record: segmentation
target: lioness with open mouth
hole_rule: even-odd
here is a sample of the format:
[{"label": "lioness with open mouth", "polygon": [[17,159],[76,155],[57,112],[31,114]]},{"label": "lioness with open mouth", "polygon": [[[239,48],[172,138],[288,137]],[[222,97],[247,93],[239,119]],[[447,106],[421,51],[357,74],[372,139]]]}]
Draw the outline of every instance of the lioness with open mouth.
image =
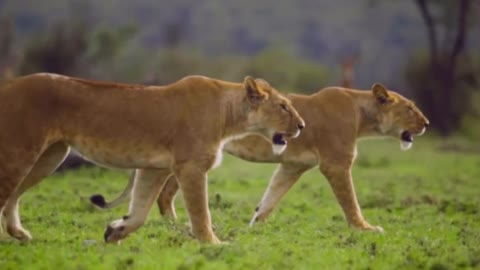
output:
[{"label": "lioness with open mouth", "polygon": [[220,243],[212,229],[207,199],[207,171],[220,162],[222,146],[231,140],[250,134],[258,134],[271,141],[274,152],[281,153],[284,149],[288,139],[298,136],[305,124],[290,102],[262,79],[245,78],[244,83],[233,83],[200,76],[190,76],[167,86],[146,86],[99,82],[51,74],[34,74],[9,81],[0,86],[0,210],[2,210],[7,231],[11,236],[21,240],[31,240],[29,232],[22,228],[18,211],[18,199],[21,194],[53,171],[64,159],[71,146],[87,158],[101,165],[119,168],[142,168],[136,176],[128,215],[111,223],[106,230],[104,237],[106,242],[117,242],[137,229],[144,223],[148,212],[168,177],[173,172],[182,189],[190,217],[193,235],[202,242]]},{"label": "lioness with open mouth", "polygon": [[[349,224],[356,228],[367,230],[383,231],[382,227],[370,225],[364,218],[357,200],[352,179],[351,169],[357,153],[356,149],[357,139],[367,137],[382,137],[386,136],[398,139],[402,149],[406,150],[411,147],[414,137],[422,135],[429,124],[428,120],[412,102],[399,94],[388,90],[380,84],[373,84],[371,91],[363,91],[334,87],[325,88],[317,93],[309,96],[293,94],[288,95],[294,106],[306,121],[308,125],[299,137],[291,141],[287,150],[278,156],[271,151],[269,143],[256,136],[250,136],[226,144],[223,149],[233,155],[249,161],[257,162],[280,163],[272,178],[268,187],[251,220],[251,225],[258,221],[264,221],[284,195],[297,181],[304,172],[318,165],[321,172],[328,180]],[[172,218],[176,217],[173,201],[178,188],[175,178],[171,177],[163,189],[157,201],[161,214]],[[102,195],[92,196],[92,202],[103,208],[111,208],[128,199],[133,183],[133,178],[119,198],[106,203]]]}]

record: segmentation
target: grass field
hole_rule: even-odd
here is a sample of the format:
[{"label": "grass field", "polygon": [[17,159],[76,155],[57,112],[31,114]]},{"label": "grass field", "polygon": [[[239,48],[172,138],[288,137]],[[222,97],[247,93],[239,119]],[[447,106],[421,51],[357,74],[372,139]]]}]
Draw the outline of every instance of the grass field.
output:
[{"label": "grass field", "polygon": [[202,245],[191,238],[181,197],[176,200],[179,218],[176,222],[165,221],[160,218],[157,208],[153,208],[145,225],[119,245],[105,245],[102,240],[105,225],[127,213],[127,205],[111,211],[100,211],[89,205],[88,195],[101,192],[111,198],[123,188],[127,180],[126,172],[95,168],[53,175],[23,197],[21,210],[25,227],[32,233],[34,240],[26,245],[4,236],[0,236],[0,269],[266,269],[480,269],[480,145],[452,139],[444,140],[423,137],[417,139],[411,151],[401,152],[397,141],[389,140],[362,141],[359,146],[359,154],[353,173],[357,192],[365,216],[371,224],[384,226],[385,234],[357,231],[348,227],[328,185],[317,169],[313,169],[303,176],[280,204],[266,223],[249,228],[247,224],[276,165],[248,163],[226,155],[222,166],[211,172],[209,183],[210,205],[215,231],[222,240],[227,240],[231,244],[218,246]]}]

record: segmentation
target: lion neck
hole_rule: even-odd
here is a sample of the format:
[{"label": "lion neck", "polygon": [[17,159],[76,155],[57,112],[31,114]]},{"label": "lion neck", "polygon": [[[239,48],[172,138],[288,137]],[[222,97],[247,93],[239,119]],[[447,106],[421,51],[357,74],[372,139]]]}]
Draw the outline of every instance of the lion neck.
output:
[{"label": "lion neck", "polygon": [[225,127],[223,137],[226,138],[232,137],[236,137],[253,133],[253,129],[251,125],[249,125],[248,119],[248,115],[250,111],[250,106],[246,99],[246,93],[243,88],[241,89],[234,89],[228,90],[228,94],[225,100]]},{"label": "lion neck", "polygon": [[381,128],[381,121],[380,112],[378,107],[377,102],[371,91],[354,91],[353,94],[357,102],[356,103],[358,107],[359,115],[359,120],[357,133],[359,137],[376,136],[380,136],[384,135]]}]

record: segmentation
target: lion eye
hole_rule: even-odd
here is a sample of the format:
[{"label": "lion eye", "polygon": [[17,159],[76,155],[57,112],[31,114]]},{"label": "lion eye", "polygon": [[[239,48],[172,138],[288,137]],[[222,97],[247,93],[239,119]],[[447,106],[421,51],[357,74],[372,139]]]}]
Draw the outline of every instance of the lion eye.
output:
[{"label": "lion eye", "polygon": [[287,112],[289,112],[288,108],[286,104],[280,104],[280,105],[282,109],[283,110]]}]

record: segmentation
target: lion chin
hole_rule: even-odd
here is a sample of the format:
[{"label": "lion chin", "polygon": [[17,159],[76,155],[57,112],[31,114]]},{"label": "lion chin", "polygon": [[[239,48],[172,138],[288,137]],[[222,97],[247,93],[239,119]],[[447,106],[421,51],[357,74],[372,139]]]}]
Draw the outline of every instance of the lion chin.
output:
[{"label": "lion chin", "polygon": [[286,149],[287,145],[288,144],[272,144],[272,149],[274,154],[278,155],[280,154]]},{"label": "lion chin", "polygon": [[410,149],[412,147],[413,143],[411,142],[409,142],[401,140],[400,142],[400,146],[401,150],[405,151]]}]

